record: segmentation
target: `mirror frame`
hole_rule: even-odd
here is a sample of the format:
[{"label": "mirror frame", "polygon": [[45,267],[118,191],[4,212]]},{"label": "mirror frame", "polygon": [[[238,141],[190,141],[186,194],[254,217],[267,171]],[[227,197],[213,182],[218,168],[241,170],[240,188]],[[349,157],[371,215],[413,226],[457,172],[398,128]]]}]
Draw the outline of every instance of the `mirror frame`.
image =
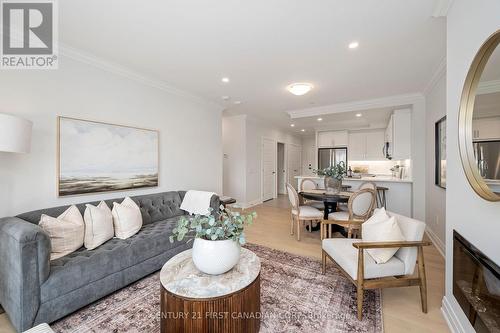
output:
[{"label": "mirror frame", "polygon": [[500,195],[493,192],[489,187],[481,176],[478,168],[475,162],[475,157],[473,147],[472,124],[475,98],[478,86],[485,67],[492,53],[500,43],[500,30],[498,30],[487,39],[476,54],[469,70],[465,81],[460,104],[458,124],[459,142],[459,149],[462,165],[466,176],[469,183],[475,192],[484,199],[490,201],[500,201]]}]

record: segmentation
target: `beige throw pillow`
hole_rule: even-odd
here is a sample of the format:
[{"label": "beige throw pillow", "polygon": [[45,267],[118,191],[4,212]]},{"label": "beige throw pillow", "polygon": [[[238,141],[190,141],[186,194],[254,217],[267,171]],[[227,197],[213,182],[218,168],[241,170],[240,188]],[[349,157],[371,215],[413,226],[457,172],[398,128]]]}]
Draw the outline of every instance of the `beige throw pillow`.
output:
[{"label": "beige throw pillow", "polygon": [[141,214],[140,209],[134,201],[130,198],[126,197],[121,204],[116,202],[113,203],[113,208],[112,212],[115,234],[116,237],[122,239],[126,239],[137,233],[141,228],[143,223]]},{"label": "beige throw pillow", "polygon": [[87,203],[84,214],[85,228],[85,233],[84,244],[87,249],[91,250],[96,248],[110,239],[114,237],[113,220],[111,211],[104,201],[101,201],[97,207]]},{"label": "beige throw pillow", "polygon": [[[362,240],[365,242],[381,242],[404,241],[405,239],[397,222],[395,217],[390,217],[386,214],[385,209],[380,209],[375,211],[372,217],[362,224]],[[380,249],[367,249],[368,254],[374,259],[377,264],[381,264],[385,263],[392,258],[399,248],[382,248]]]},{"label": "beige throw pillow", "polygon": [[83,246],[84,242],[84,222],[81,214],[76,206],[72,205],[66,211],[56,218],[43,214],[39,223],[39,226],[49,235],[51,242],[51,250],[50,261],[64,256],[73,252]]}]

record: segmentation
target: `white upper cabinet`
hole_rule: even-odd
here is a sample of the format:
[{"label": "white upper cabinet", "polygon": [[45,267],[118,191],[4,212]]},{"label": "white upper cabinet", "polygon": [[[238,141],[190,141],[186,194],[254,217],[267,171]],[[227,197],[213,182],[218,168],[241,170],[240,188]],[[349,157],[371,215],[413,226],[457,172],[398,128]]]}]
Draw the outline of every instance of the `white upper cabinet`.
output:
[{"label": "white upper cabinet", "polygon": [[390,119],[385,136],[386,142],[389,142],[389,154],[393,160],[397,160],[410,159],[411,155],[411,110],[407,109],[395,110]]},{"label": "white upper cabinet", "polygon": [[484,118],[473,119],[472,125],[473,131],[473,140],[500,140],[500,117],[488,117]]},{"label": "white upper cabinet", "polygon": [[378,131],[369,131],[353,132],[349,133],[348,157],[350,161],[378,160],[382,160],[385,158],[383,153],[383,149],[385,138],[385,134],[383,130]]},{"label": "white upper cabinet", "polygon": [[318,148],[324,148],[343,147],[347,147],[348,143],[348,135],[347,131],[321,131],[317,133],[317,144]]}]

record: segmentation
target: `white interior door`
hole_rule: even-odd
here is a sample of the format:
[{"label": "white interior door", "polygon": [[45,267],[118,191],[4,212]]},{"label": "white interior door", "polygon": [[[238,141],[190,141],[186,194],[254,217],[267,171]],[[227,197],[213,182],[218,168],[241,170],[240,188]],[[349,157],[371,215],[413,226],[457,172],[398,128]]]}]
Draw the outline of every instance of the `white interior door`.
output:
[{"label": "white interior door", "polygon": [[290,144],[288,151],[288,181],[293,187],[297,188],[297,180],[295,177],[301,175],[301,147],[296,145]]},{"label": "white interior door", "polygon": [[272,199],[276,197],[275,191],[276,189],[276,154],[277,150],[276,142],[270,139],[263,138],[262,143],[262,200],[264,201]]}]

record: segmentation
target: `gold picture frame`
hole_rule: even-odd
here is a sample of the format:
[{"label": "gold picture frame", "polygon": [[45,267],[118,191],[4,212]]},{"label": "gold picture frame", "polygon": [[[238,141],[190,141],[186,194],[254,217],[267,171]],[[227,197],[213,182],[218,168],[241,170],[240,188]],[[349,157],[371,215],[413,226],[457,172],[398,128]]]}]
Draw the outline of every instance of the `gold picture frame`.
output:
[{"label": "gold picture frame", "polygon": [[[138,127],[70,117],[57,116],[57,146],[56,189],[58,197],[85,195],[101,193],[127,191],[149,188],[158,187],[160,182],[160,134],[158,130],[143,128]],[[93,167],[86,175],[79,170],[67,168],[64,162],[66,160],[72,161],[64,156],[62,147],[65,137],[62,127],[67,123],[80,123],[80,126],[84,126],[106,129],[111,132],[114,130],[122,132],[120,136],[126,137],[128,132],[136,135],[134,139],[143,137],[148,138],[153,141],[156,147],[148,147],[147,142],[144,146],[147,151],[151,154],[150,171],[145,172],[147,168],[141,168],[134,167],[128,170],[125,162],[122,167],[118,161],[131,161],[134,156],[133,151],[128,151],[128,155],[117,158],[118,168],[107,170],[96,170]],[[118,150],[120,144],[115,142],[113,151],[108,156],[110,156]],[[83,146],[65,148],[71,150],[72,148],[86,151]],[[127,178],[127,172],[131,174]]]},{"label": "gold picture frame", "polygon": [[458,121],[459,152],[462,164],[467,180],[475,192],[484,199],[490,201],[500,201],[500,196],[492,191],[481,176],[475,162],[475,158],[473,146],[473,141],[472,124],[475,99],[478,86],[485,67],[492,53],[500,43],[500,29],[487,39],[483,44],[477,53],[472,63],[466,78],[461,98]]}]

